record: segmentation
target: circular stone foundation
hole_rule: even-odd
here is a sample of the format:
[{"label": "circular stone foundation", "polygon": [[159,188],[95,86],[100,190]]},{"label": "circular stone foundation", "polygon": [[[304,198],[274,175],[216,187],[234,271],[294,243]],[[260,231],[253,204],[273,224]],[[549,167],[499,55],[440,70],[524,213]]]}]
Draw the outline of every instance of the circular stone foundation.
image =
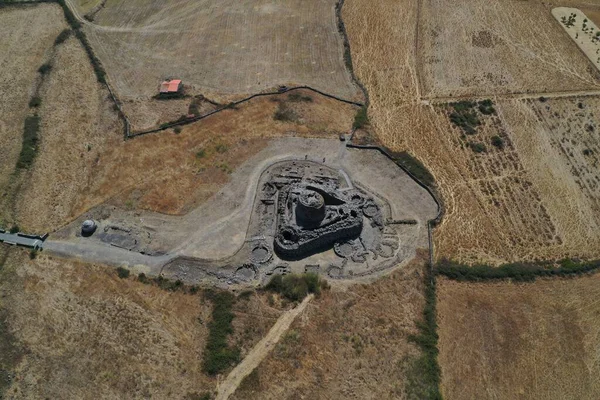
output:
[{"label": "circular stone foundation", "polygon": [[334,251],[338,256],[343,258],[347,258],[351,257],[354,252],[354,248],[351,242],[343,242],[339,243],[339,242],[334,244]]},{"label": "circular stone foundation", "polygon": [[270,250],[264,245],[258,245],[252,249],[250,258],[252,262],[261,264],[267,262],[272,258],[272,254]]}]

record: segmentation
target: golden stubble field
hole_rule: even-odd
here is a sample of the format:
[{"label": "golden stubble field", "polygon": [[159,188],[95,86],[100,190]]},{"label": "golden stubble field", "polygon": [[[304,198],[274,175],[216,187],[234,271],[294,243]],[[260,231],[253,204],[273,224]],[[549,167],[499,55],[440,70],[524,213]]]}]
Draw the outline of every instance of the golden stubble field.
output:
[{"label": "golden stubble field", "polygon": [[425,97],[430,98],[463,95],[488,96],[505,93],[555,92],[580,90],[600,87],[598,71],[576,47],[541,2],[521,1],[499,1],[471,0],[456,2],[436,0],[424,0],[421,7],[419,34],[419,60]]},{"label": "golden stubble field", "polygon": [[463,283],[440,279],[437,284],[440,363],[442,371],[442,393],[447,400],[460,399],[597,399],[600,395],[600,362],[597,352],[600,341],[600,305],[595,299],[600,293],[600,274],[570,279],[541,279],[533,283]]},{"label": "golden stubble field", "polygon": [[[51,258],[42,254],[32,261],[24,250],[15,249],[10,252],[1,272],[0,288],[3,329],[0,333],[12,332],[12,344],[20,354],[19,361],[10,372],[14,373],[12,384],[4,394],[6,399],[70,398],[86,399],[109,398],[165,398],[182,399],[214,391],[219,377],[208,377],[202,370],[202,361],[213,304],[203,296],[202,291],[195,295],[163,290],[156,286],[139,282],[135,278],[121,279],[112,268]],[[280,315],[282,309],[267,305],[266,295],[251,294],[237,300],[233,310],[235,316],[231,344],[241,347],[242,356],[258,342]]]},{"label": "golden stubble field", "polygon": [[28,103],[35,88],[38,77],[37,69],[44,63],[56,37],[66,26],[62,17],[62,11],[58,6],[49,4],[29,7],[25,6],[0,8],[0,34],[2,38],[0,42],[0,83],[3,88],[0,98],[0,171],[0,204],[4,204],[4,200],[8,194],[6,192],[10,177],[14,169],[21,149],[24,119],[28,114]]},{"label": "golden stubble field", "polygon": [[[478,154],[466,147],[460,129],[452,125],[448,117],[450,110],[442,104],[435,105],[423,99],[419,82],[426,79],[417,66],[421,56],[414,44],[423,40],[415,23],[417,19],[425,25],[427,20],[417,18],[428,3],[423,3],[420,13],[417,0],[370,2],[362,0],[351,0],[344,3],[343,16],[349,36],[355,72],[367,89],[371,100],[369,115],[373,131],[383,144],[395,150],[407,150],[424,163],[434,175],[445,206],[444,220],[433,232],[437,257],[448,257],[471,262],[483,261],[495,263],[514,260],[576,256],[594,257],[600,248],[599,237],[594,232],[595,223],[585,222],[594,211],[593,201],[584,200],[589,196],[572,184],[577,178],[558,148],[553,148],[543,159],[533,154],[544,152],[547,130],[540,127],[534,112],[528,110],[527,101],[492,97],[498,115],[484,118],[475,139],[466,139],[486,142],[487,152]],[[561,171],[565,187],[556,192],[562,181],[556,180],[551,185],[544,168],[548,159],[555,160],[552,169]],[[501,136],[507,145],[500,151],[490,145],[491,136]],[[509,62],[500,58],[492,52],[488,57],[494,62]],[[582,207],[575,218],[569,223],[573,208]],[[577,202],[573,204],[567,193],[576,194]],[[552,29],[565,36],[557,23]],[[588,60],[581,54],[582,60],[586,72]],[[488,19],[492,17],[494,8],[490,6]],[[470,8],[461,6],[462,13]],[[557,200],[557,193],[565,194]],[[576,63],[570,68],[581,68]],[[532,140],[543,143],[526,143]],[[471,53],[462,52],[466,58]],[[543,181],[540,174],[546,174]]]},{"label": "golden stubble field", "polygon": [[[106,1],[105,6],[96,13],[93,22],[85,22],[85,31],[108,72],[112,84],[123,99],[147,98],[156,94],[160,82],[167,77],[182,78],[192,92],[214,93],[224,95],[253,93],[282,84],[306,84],[343,97],[356,97],[359,93],[344,65],[342,40],[337,28],[335,13],[336,0],[325,0],[309,3],[299,0],[275,3],[261,0],[248,2],[204,0],[199,1],[179,0],[166,2],[142,0],[132,1]],[[84,1],[70,1],[80,14],[89,7],[80,8]]]},{"label": "golden stubble field", "polygon": [[397,399],[420,398],[417,380],[421,378],[415,371],[414,364],[420,353],[416,346],[408,340],[408,335],[417,334],[416,321],[421,319],[424,304],[423,285],[423,272],[427,251],[421,251],[419,256],[407,266],[371,284],[354,285],[342,291],[335,289],[327,291],[310,303],[302,315],[296,319],[289,330],[259,367],[244,380],[232,398],[237,399],[294,399],[298,398],[349,399]]}]

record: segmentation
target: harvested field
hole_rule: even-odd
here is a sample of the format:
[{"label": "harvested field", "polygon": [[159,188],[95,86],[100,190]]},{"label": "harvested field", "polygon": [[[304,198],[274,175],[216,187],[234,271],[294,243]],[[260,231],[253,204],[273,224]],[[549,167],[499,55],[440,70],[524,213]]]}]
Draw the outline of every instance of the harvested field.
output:
[{"label": "harvested field", "polygon": [[372,284],[353,286],[344,291],[337,289],[323,292],[320,298],[314,299],[258,368],[244,380],[232,398],[239,399],[330,398],[368,399],[377,398],[423,398],[420,371],[414,367],[420,351],[406,339],[408,335],[417,333],[415,321],[421,318],[424,301],[422,290],[422,270],[426,252],[404,268]]},{"label": "harvested field", "polygon": [[[154,285],[140,283],[133,278],[119,279],[113,269],[98,265],[83,264],[48,258],[42,254],[32,261],[23,250],[12,250],[5,264],[0,285],[2,311],[7,316],[6,324],[21,350],[21,361],[14,370],[14,378],[5,398],[61,398],[74,397],[82,399],[107,398],[185,398],[195,393],[199,395],[214,390],[218,378],[207,376],[201,369],[212,306],[201,294],[194,295],[163,290]],[[265,305],[265,298],[254,294],[236,302],[232,342],[244,350],[252,347],[275,321],[281,311]]]},{"label": "harvested field", "polygon": [[33,6],[5,7],[0,8],[0,34],[2,38],[0,42],[0,83],[4,89],[0,98],[0,204],[2,205],[0,213],[0,226],[9,206],[5,205],[7,185],[14,169],[21,149],[24,121],[29,112],[28,103],[38,80],[37,69],[45,62],[45,58],[50,51],[56,37],[67,25],[63,22],[62,11],[58,6],[49,4]]},{"label": "harvested field", "polygon": [[90,178],[98,167],[100,155],[106,152],[111,153],[116,146],[122,145],[122,125],[108,98],[108,92],[97,82],[86,54],[78,41],[73,37],[57,47],[53,67],[40,91],[42,102],[38,112],[41,118],[40,141],[38,152],[33,169],[17,200],[17,210],[18,220],[21,225],[35,231],[43,231],[60,226],[72,217],[78,200],[95,184]]},{"label": "harvested field", "polygon": [[[484,261],[494,263],[506,261],[571,256],[591,256],[598,251],[598,235],[593,233],[595,225],[585,221],[593,210],[573,183],[563,183],[562,177],[571,175],[568,167],[564,175],[549,174],[547,166],[564,170],[563,164],[553,161],[562,157],[552,150],[543,157],[539,156],[547,147],[525,142],[535,137],[543,141],[544,128],[535,122],[537,117],[526,107],[517,113],[515,107],[522,108],[523,100],[499,100],[494,103],[498,115],[479,115],[481,122],[475,135],[468,135],[449,121],[451,109],[444,105],[434,106],[420,102],[415,48],[416,30],[407,29],[417,18],[417,2],[412,0],[373,2],[351,0],[345,4],[343,13],[350,40],[355,72],[367,89],[371,100],[369,115],[373,132],[383,144],[395,150],[408,151],[425,164],[432,172],[445,205],[445,217],[433,233],[437,257],[449,257],[468,262]],[[502,150],[492,145],[493,136],[498,136],[503,142]],[[485,146],[485,151],[476,153],[469,143]],[[576,214],[576,223],[567,221]],[[531,3],[519,3],[518,7],[526,7]],[[583,211],[575,211],[581,203]],[[584,66],[589,62],[583,57]],[[590,173],[595,169],[588,166]]]},{"label": "harvested field", "polygon": [[595,300],[600,293],[600,274],[571,279],[538,280],[534,283],[518,284],[509,282],[493,283],[462,283],[438,279],[439,362],[442,370],[442,393],[445,399],[523,399],[532,398],[555,399],[597,399],[600,395],[599,365],[597,356],[600,334],[600,305]]},{"label": "harvested field", "polygon": [[542,4],[537,2],[466,0],[458,4],[437,0],[427,0],[423,3],[420,21],[419,48],[420,71],[422,71],[423,95],[431,98],[462,95],[485,96],[507,93],[549,92],[597,89],[600,85],[598,72],[573,44],[554,18]]},{"label": "harvested field", "polygon": [[[282,84],[307,84],[336,95],[351,98],[360,95],[344,64],[342,39],[338,31],[335,13],[336,0],[323,0],[310,5],[300,0],[279,4],[260,1],[247,2],[206,0],[198,1],[179,0],[166,3],[158,1],[133,1],[111,0],[95,15],[93,23],[85,21],[85,31],[108,73],[112,84],[123,99],[148,98],[156,93],[160,82],[167,77],[176,77],[183,80],[191,94],[205,94],[238,95],[257,92]],[[72,1],[81,15],[83,1]]]}]

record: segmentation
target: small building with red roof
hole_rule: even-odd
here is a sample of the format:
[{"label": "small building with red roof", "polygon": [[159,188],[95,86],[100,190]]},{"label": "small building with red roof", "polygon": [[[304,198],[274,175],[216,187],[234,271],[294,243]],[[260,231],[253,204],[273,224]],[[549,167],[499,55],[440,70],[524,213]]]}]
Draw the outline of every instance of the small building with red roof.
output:
[{"label": "small building with red roof", "polygon": [[173,94],[180,93],[183,87],[182,81],[178,79],[173,79],[171,80],[165,80],[165,81],[161,83],[160,90],[160,94]]}]

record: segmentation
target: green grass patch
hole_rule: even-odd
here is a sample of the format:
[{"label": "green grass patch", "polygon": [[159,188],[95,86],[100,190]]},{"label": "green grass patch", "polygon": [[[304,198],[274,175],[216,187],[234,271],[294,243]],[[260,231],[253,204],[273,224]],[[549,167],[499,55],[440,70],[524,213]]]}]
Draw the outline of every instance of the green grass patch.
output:
[{"label": "green grass patch", "polygon": [[321,293],[321,289],[329,287],[326,281],[319,278],[318,274],[310,273],[303,274],[289,274],[284,276],[280,275],[273,276],[265,288],[270,291],[277,292],[290,301],[300,301],[310,293],[318,295]]},{"label": "green grass patch", "polygon": [[366,106],[364,106],[359,109],[355,115],[353,126],[354,129],[360,129],[366,126],[369,122],[369,120]]},{"label": "green grass patch", "polygon": [[395,162],[405,169],[407,170],[421,182],[428,187],[431,188],[435,187],[435,181],[433,176],[425,166],[417,159],[407,152],[403,151],[405,152],[393,153],[392,152],[392,156]]},{"label": "green grass patch", "polygon": [[479,264],[471,266],[448,260],[443,260],[438,263],[435,268],[437,274],[459,281],[481,281],[510,279],[516,281],[533,281],[538,277],[550,277],[555,276],[564,277],[584,274],[600,268],[600,260],[587,261],[567,259],[563,259],[557,263],[524,263],[520,262],[503,264],[497,267],[484,264]]},{"label": "green grass patch", "polygon": [[212,320],[208,325],[209,333],[204,354],[203,370],[210,375],[215,375],[227,369],[239,361],[240,357],[240,350],[236,347],[230,347],[227,342],[227,338],[233,331],[232,323],[234,316],[232,310],[235,300],[235,296],[229,292],[224,291],[206,290],[205,297],[213,303]]},{"label": "green grass patch", "polygon": [[24,125],[22,146],[17,163],[17,168],[22,169],[27,169],[32,165],[37,153],[37,148],[39,137],[40,117],[36,115],[32,116],[28,116],[25,120]]}]

